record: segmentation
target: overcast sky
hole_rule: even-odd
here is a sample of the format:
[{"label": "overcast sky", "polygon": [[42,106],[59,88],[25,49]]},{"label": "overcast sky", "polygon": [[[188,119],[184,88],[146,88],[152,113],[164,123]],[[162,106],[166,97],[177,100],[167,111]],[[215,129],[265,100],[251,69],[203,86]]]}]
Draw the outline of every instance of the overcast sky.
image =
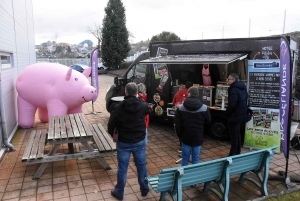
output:
[{"label": "overcast sky", "polygon": [[[183,40],[209,39],[245,37],[249,37],[249,26],[250,28],[250,37],[258,37],[279,34],[283,34],[284,20],[284,14],[286,9],[285,29],[284,33],[296,31],[300,31],[300,19],[299,0],[192,0],[122,0],[126,11],[126,20],[127,29],[133,34],[134,38],[130,38],[130,42],[137,42],[149,39],[153,36],[165,31],[173,32]],[[32,0],[33,6],[35,37],[35,43],[40,44],[47,41],[68,42],[66,43],[77,44],[87,39],[91,40],[96,43],[96,38],[87,32],[89,26],[93,28],[95,23],[102,26],[102,22],[105,15],[104,9],[107,5],[108,0]]]}]

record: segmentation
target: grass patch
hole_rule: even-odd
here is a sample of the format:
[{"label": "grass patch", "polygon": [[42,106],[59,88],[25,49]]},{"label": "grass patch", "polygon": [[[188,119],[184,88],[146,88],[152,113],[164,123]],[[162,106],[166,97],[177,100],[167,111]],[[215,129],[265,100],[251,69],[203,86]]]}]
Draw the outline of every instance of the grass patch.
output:
[{"label": "grass patch", "polygon": [[268,199],[268,201],[295,201],[300,200],[300,191],[297,191],[292,193],[280,195],[279,197],[273,198]]}]

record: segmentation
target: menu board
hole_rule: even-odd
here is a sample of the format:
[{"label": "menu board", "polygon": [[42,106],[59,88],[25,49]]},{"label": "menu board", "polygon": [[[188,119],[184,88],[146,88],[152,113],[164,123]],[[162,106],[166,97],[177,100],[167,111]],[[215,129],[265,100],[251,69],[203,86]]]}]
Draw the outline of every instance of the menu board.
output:
[{"label": "menu board", "polygon": [[280,86],[279,88],[280,82],[280,73],[278,72],[249,72],[249,77],[248,81],[249,85],[249,95],[248,99],[250,107],[270,108],[279,109],[279,104],[280,100],[279,98]]},{"label": "menu board", "polygon": [[279,60],[248,60],[248,85],[247,83],[248,91],[248,102],[253,112],[253,117],[250,121],[246,123],[244,143],[244,147],[260,148],[264,148],[271,147],[276,145],[280,145],[281,136],[280,125],[279,113],[280,97],[280,75]]}]

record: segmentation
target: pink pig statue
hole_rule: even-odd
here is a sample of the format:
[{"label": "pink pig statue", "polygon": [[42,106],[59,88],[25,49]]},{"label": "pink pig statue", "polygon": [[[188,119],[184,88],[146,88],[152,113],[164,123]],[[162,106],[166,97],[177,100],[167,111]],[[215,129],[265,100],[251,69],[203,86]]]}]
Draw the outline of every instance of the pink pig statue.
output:
[{"label": "pink pig statue", "polygon": [[18,104],[18,123],[20,127],[25,128],[33,127],[35,115],[37,108],[41,122],[48,122],[50,116],[58,116],[67,114],[80,113],[82,112],[82,104],[92,100],[96,95],[96,89],[90,85],[89,81],[87,78],[91,72],[91,68],[86,69],[83,73],[81,73],[66,66],[54,63],[37,63],[24,68],[17,78],[16,87],[18,94],[17,102]]}]

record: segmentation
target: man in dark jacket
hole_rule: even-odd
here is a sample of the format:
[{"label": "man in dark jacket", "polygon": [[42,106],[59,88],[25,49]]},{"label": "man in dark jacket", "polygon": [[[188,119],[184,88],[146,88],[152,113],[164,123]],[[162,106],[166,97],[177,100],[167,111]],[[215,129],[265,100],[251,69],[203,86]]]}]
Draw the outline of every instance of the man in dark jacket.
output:
[{"label": "man in dark jacket", "polygon": [[228,117],[229,123],[229,130],[231,137],[231,147],[229,155],[230,156],[236,155],[241,153],[241,141],[240,126],[241,122],[247,122],[247,101],[248,95],[246,86],[243,82],[237,81],[239,80],[239,76],[235,73],[231,73],[227,78],[227,82],[230,86],[228,90],[228,106],[226,110],[226,113]]},{"label": "man in dark jacket", "polygon": [[147,181],[144,179],[147,177],[146,158],[145,150],[146,148],[146,142],[145,138],[146,134],[146,127],[144,119],[146,115],[150,113],[151,109],[149,108],[147,103],[137,97],[138,86],[132,82],[125,85],[125,94],[124,101],[117,105],[115,107],[110,117],[108,124],[108,133],[113,135],[114,128],[118,127],[119,136],[116,144],[117,150],[117,159],[118,163],[117,178],[117,183],[115,187],[116,188],[111,191],[111,195],[122,201],[124,193],[124,188],[126,184],[126,180],[128,167],[131,153],[133,154],[138,174],[138,180],[140,187],[141,195],[146,196],[149,190]]},{"label": "man in dark jacket", "polygon": [[208,123],[211,121],[211,117],[209,109],[206,105],[202,104],[200,100],[197,97],[199,94],[198,88],[194,87],[190,87],[188,90],[188,98],[177,108],[174,119],[175,127],[176,132],[178,137],[182,140],[182,166],[188,165],[188,163],[190,156],[190,152],[192,155],[192,163],[195,164],[199,162],[199,158],[201,147],[203,143],[203,138],[205,122]]}]

